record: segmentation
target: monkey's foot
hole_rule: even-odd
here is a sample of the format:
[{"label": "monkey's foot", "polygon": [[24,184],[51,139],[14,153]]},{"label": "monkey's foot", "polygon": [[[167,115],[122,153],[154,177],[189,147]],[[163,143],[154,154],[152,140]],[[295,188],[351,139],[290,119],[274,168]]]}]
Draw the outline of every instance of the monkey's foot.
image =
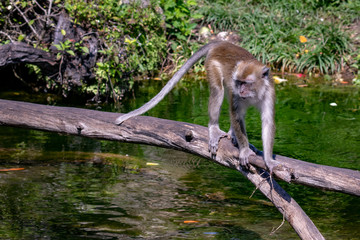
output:
[{"label": "monkey's foot", "polygon": [[248,168],[249,166],[249,158],[252,154],[253,155],[255,156],[254,152],[248,147],[243,147],[245,148],[240,149],[239,158],[241,167],[242,166]]},{"label": "monkey's foot", "polygon": [[214,126],[209,126],[209,152],[211,153],[211,157],[214,158],[216,157],[217,149],[218,151],[218,146],[219,142],[222,137],[226,137],[227,135],[228,134],[221,130],[220,129],[218,126],[212,125]]},{"label": "monkey's foot", "polygon": [[272,175],[273,171],[273,169],[277,167],[280,163],[278,161],[274,160],[269,160],[271,161],[267,160],[269,161],[265,162],[265,164],[269,171],[270,175]]}]

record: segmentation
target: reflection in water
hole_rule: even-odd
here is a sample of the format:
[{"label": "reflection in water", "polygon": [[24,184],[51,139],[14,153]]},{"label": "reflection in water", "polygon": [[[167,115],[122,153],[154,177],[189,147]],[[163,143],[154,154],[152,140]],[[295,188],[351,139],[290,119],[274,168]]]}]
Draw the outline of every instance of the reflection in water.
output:
[{"label": "reflection in water", "polygon": [[[0,239],[211,239],[297,239],[296,235],[287,223],[273,235],[268,234],[282,222],[282,215],[258,192],[249,199],[254,187],[238,173],[194,156],[176,151],[147,146],[103,141],[0,126],[0,169],[13,168],[25,168],[23,170],[0,172]],[[354,88],[339,88],[311,86],[307,88],[299,88],[291,83],[277,88],[277,134],[274,153],[322,164],[355,169],[360,169],[360,150],[359,91]],[[355,239],[360,225],[360,198],[338,193],[332,193],[306,187],[281,183],[284,188],[297,200],[327,239]],[[207,112],[208,90],[205,82],[182,81],[179,86],[156,107],[150,111],[149,115],[207,125]],[[136,89],[136,101],[129,101],[124,109],[133,109],[141,105],[157,93],[162,82],[155,82],[153,91],[148,95],[147,83],[140,83]],[[260,121],[256,111],[249,111],[247,118],[247,127],[250,140],[257,147],[261,147]],[[228,111],[225,103],[221,117],[222,128],[226,130],[229,126]],[[331,106],[331,102],[337,102],[337,107]]]},{"label": "reflection in water", "polygon": [[[71,156],[64,162],[49,166],[44,164],[24,166],[25,170],[21,172],[9,172],[1,176],[0,198],[1,206],[1,217],[0,232],[2,237],[15,239],[48,238],[59,238],[66,236],[71,239],[85,237],[98,237],[104,239],[123,239],[127,237],[139,237],[150,238],[161,237],[170,239],[174,237],[182,237],[186,239],[197,239],[211,235],[228,235],[227,231],[232,228],[239,232],[242,228],[240,223],[242,218],[240,202],[250,204],[254,201],[239,199],[227,199],[226,192],[231,191],[231,186],[226,190],[220,190],[211,186],[215,176],[211,176],[204,174],[200,176],[189,174],[189,168],[184,168],[162,160],[160,154],[152,157],[152,161],[156,161],[160,165],[147,167],[144,161],[134,160],[115,165],[99,165],[69,162]],[[213,166],[201,160],[199,167],[214,170],[220,166]],[[217,190],[224,197],[218,198],[208,193]],[[175,152],[178,158],[185,160],[189,155]],[[257,235],[250,230],[246,230],[248,236]],[[200,188],[192,187],[201,180]],[[152,148],[144,147],[146,152]],[[165,155],[169,150],[163,150]],[[262,208],[269,208],[265,204]]]}]

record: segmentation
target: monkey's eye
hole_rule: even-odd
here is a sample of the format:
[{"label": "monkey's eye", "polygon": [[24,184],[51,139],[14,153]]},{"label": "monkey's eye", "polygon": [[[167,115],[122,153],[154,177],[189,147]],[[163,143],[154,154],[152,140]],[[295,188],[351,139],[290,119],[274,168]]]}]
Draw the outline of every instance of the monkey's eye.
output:
[{"label": "monkey's eye", "polygon": [[247,82],[244,81],[238,80],[235,80],[235,86],[237,87],[239,87]]}]

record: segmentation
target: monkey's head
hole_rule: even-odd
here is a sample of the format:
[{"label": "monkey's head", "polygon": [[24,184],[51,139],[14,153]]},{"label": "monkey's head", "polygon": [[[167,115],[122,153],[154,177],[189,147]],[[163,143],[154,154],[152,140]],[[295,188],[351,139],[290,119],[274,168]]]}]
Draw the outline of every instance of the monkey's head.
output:
[{"label": "monkey's head", "polygon": [[233,82],[232,81],[233,87],[233,94],[234,94],[245,100],[262,100],[266,91],[270,85],[270,81],[269,77],[270,73],[270,69],[261,63],[255,60],[251,61],[241,61],[237,64],[235,68],[232,76]]}]

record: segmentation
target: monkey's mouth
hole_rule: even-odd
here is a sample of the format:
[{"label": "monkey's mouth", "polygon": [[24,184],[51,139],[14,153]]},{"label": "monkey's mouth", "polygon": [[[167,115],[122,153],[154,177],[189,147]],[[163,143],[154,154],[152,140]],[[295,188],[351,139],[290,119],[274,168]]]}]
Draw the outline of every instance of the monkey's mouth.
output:
[{"label": "monkey's mouth", "polygon": [[241,93],[239,94],[241,99],[243,100],[247,100],[254,97],[254,96],[255,95],[250,92],[243,92],[245,93]]},{"label": "monkey's mouth", "polygon": [[241,98],[239,99],[243,100],[247,100],[252,97],[249,95],[243,95],[239,97]]},{"label": "monkey's mouth", "polygon": [[245,100],[249,98],[250,96],[251,98],[251,93],[248,91],[241,91],[243,92],[239,92],[239,95],[242,100]]}]

